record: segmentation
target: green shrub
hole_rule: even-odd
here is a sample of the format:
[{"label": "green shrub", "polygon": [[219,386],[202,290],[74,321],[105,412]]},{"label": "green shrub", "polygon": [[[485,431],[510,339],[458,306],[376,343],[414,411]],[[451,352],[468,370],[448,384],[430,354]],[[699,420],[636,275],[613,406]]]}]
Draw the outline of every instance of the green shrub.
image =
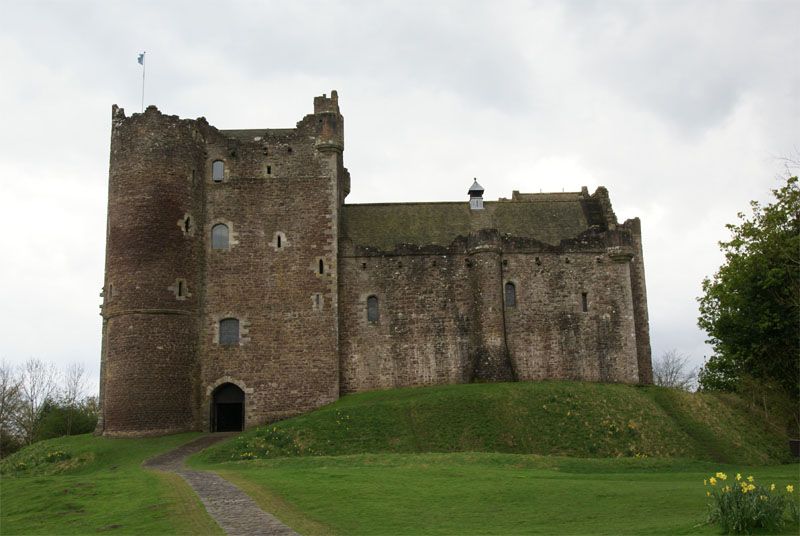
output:
[{"label": "green shrub", "polygon": [[34,441],[39,441],[63,436],[80,435],[93,432],[97,423],[97,414],[93,408],[84,404],[75,404],[71,405],[48,401],[43,406],[37,425]]},{"label": "green shrub", "polygon": [[727,473],[719,472],[703,482],[707,489],[706,496],[710,498],[708,520],[712,524],[718,524],[725,534],[750,534],[756,527],[771,532],[779,530],[786,524],[785,515],[788,509],[792,522],[796,522],[798,505],[791,495],[794,490],[792,485],[786,485],[786,493],[780,490],[772,483],[768,486],[756,483],[754,476],[748,476],[745,480],[738,472],[733,482],[727,483]]}]

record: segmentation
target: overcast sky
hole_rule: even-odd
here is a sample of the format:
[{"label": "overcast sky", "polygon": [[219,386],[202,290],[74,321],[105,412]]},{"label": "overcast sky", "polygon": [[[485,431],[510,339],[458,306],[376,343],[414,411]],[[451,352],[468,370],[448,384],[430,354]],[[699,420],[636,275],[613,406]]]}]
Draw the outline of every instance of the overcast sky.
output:
[{"label": "overcast sky", "polygon": [[473,176],[478,178],[490,200],[518,191],[572,191],[606,185],[619,220],[641,217],[654,359],[673,347],[699,364],[710,352],[696,323],[701,280],[714,272],[723,260],[716,243],[728,236],[724,227],[753,199],[768,200],[785,171],[781,157],[798,156],[800,113],[800,1],[594,2],[498,1],[230,2],[2,1],[3,23],[0,27],[0,204],[6,236],[0,264],[0,357],[18,363],[31,356],[59,364],[84,361],[96,384],[100,356],[99,294],[103,279],[111,104],[123,106],[128,114],[141,110],[142,69],[135,59],[147,50],[145,104],[185,118],[204,116],[218,128],[289,128],[312,110],[313,97],[337,88],[346,127],[345,164],[353,175],[349,202],[464,200]]}]

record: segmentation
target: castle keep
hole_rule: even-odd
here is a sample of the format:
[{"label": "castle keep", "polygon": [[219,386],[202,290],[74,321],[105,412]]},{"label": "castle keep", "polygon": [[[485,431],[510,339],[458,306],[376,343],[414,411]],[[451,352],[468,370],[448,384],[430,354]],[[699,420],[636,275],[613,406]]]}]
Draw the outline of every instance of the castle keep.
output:
[{"label": "castle keep", "polygon": [[106,264],[102,309],[103,327],[99,432],[111,435],[161,434],[189,430],[235,430],[303,413],[333,401],[345,393],[404,386],[491,381],[570,379],[606,382],[650,383],[652,377],[647,306],[639,219],[617,222],[606,190],[531,194],[514,192],[510,198],[484,202],[478,181],[465,184],[464,201],[440,203],[345,204],[351,178],[343,163],[343,122],[336,93],[314,98],[314,112],[289,129],[217,130],[204,119],[186,120],[160,113],[154,106],[130,117],[114,105],[112,119]]}]

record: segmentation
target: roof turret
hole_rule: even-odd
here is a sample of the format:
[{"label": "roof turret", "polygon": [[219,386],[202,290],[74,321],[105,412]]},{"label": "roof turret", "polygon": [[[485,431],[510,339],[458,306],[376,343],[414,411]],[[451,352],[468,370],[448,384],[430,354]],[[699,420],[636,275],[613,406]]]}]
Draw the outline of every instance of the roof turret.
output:
[{"label": "roof turret", "polygon": [[482,197],[484,190],[482,186],[478,183],[476,177],[471,187],[469,188],[468,193],[471,197]]}]

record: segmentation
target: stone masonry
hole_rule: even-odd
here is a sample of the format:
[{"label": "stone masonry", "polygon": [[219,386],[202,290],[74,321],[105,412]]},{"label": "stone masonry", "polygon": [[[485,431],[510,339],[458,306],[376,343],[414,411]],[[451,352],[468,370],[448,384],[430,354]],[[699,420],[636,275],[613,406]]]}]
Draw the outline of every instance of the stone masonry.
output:
[{"label": "stone masonry", "polygon": [[336,92],[314,99],[314,111],[291,129],[217,130],[203,118],[188,120],[162,114],[153,106],[128,118],[120,107],[113,106],[101,370],[101,417],[97,431],[109,435],[148,435],[197,430],[248,427],[300,414],[336,400],[342,394],[373,389],[480,381],[521,381],[560,379],[651,384],[650,345],[640,223],[637,218],[618,224],[606,190],[534,194],[514,192],[511,198],[484,202],[477,181],[469,191],[475,202],[370,204],[347,205],[351,177],[343,164],[343,123]]}]

